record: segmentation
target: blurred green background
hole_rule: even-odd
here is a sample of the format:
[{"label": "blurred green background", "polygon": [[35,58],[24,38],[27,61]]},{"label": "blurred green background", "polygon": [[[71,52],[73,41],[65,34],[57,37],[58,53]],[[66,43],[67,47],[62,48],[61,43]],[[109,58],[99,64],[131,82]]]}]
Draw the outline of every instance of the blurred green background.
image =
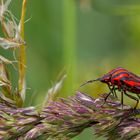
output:
[{"label": "blurred green background", "polygon": [[[27,44],[27,86],[28,88],[26,97],[25,106],[34,105],[41,105],[42,101],[43,101],[48,89],[54,84],[58,77],[60,75],[66,72],[68,76],[63,88],[59,95],[64,97],[73,95],[82,83],[90,79],[95,79],[101,76],[110,70],[117,67],[123,67],[133,72],[138,75],[140,75],[140,4],[139,0],[92,0],[28,0],[27,13],[25,27],[25,36]],[[107,86],[101,83],[96,83],[82,88],[79,90],[89,94],[95,97],[99,94],[108,91]],[[21,7],[21,0],[13,0],[10,6],[15,16],[19,19]],[[93,139],[92,130],[88,129],[72,140],[89,140]],[[126,102],[133,106],[136,103],[128,99]],[[7,51],[0,50],[3,55],[8,57]],[[106,138],[96,138],[102,140]],[[13,78],[17,78],[14,75]]]}]

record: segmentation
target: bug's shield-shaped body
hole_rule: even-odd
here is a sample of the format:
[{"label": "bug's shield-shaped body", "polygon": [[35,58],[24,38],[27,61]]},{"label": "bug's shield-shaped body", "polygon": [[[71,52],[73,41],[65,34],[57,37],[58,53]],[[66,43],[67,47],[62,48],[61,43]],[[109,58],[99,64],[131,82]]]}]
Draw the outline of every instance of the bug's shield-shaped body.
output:
[{"label": "bug's shield-shaped body", "polygon": [[119,67],[117,68],[112,70],[108,73],[106,74],[102,77],[100,79],[101,82],[106,83],[112,86],[117,86],[118,90],[122,89],[123,90],[129,91],[135,93],[140,94],[140,77],[134,74],[123,68]]}]

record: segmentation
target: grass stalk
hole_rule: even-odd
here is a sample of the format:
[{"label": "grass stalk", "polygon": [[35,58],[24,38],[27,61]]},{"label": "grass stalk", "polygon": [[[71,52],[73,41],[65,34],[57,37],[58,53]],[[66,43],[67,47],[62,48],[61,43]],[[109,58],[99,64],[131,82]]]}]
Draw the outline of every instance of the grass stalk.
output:
[{"label": "grass stalk", "polygon": [[63,52],[64,58],[63,56],[65,66],[68,70],[68,76],[65,89],[68,90],[73,90],[74,88],[74,83],[76,75],[76,4],[74,0],[63,0],[63,33],[64,31],[63,38],[63,44],[64,42]]},{"label": "grass stalk", "polygon": [[[23,100],[24,100],[25,96],[25,92],[26,88],[25,90],[26,85],[25,78],[26,66],[25,68],[26,64],[26,47],[25,45],[21,45],[19,49],[19,77],[18,86],[19,92]],[[24,40],[24,25],[25,17],[26,9],[27,1],[25,0],[23,0],[22,7],[21,17],[20,22],[20,34],[23,40]]]}]

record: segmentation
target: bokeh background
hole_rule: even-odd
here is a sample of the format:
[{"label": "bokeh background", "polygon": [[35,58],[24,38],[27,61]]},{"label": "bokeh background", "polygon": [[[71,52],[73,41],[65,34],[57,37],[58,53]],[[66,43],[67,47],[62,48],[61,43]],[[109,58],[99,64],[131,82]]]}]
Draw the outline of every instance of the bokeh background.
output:
[{"label": "bokeh background", "polygon": [[[77,90],[79,90],[96,97],[101,93],[108,92],[107,86],[98,82],[79,89],[80,85],[87,80],[96,78],[101,76],[110,70],[117,67],[123,67],[133,72],[138,75],[140,75],[140,4],[139,0],[73,0],[28,0],[27,13],[25,27],[25,36],[27,44],[27,88],[28,86],[26,98],[25,106],[33,105],[40,106],[43,101],[48,89],[52,86],[59,77],[65,73],[67,73],[67,79],[62,90],[61,91],[58,96],[64,97],[74,95]],[[21,8],[21,0],[13,0],[10,7],[14,15],[19,19]],[[88,129],[72,140],[89,140],[93,139],[93,130]],[[134,106],[135,102],[125,97],[125,102],[133,106]],[[4,56],[11,57],[6,51],[0,50]],[[18,79],[15,74],[12,79]],[[106,138],[95,138],[99,140],[103,140]]]}]

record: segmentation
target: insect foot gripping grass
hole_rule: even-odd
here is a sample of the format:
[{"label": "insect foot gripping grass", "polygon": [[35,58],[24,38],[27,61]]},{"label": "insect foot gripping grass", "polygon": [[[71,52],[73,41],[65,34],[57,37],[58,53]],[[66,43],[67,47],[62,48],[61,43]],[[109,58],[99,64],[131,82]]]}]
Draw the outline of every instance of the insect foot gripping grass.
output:
[{"label": "insect foot gripping grass", "polygon": [[[121,102],[123,106],[123,95],[125,95],[132,99],[136,101],[136,105],[135,105],[134,109],[136,109],[138,105],[140,96],[140,77],[125,69],[120,67],[116,68],[112,70],[106,74],[99,78],[94,80],[90,80],[81,85],[82,86],[87,85],[85,84],[91,83],[97,81],[99,81],[107,84],[110,90],[110,91],[106,97],[105,98],[105,102],[111,93],[115,96],[117,97],[116,93],[116,89],[117,90],[121,92]],[[135,94],[139,97],[137,98],[134,96],[132,94]],[[131,92],[131,94],[130,93],[128,95],[127,91]]]}]

